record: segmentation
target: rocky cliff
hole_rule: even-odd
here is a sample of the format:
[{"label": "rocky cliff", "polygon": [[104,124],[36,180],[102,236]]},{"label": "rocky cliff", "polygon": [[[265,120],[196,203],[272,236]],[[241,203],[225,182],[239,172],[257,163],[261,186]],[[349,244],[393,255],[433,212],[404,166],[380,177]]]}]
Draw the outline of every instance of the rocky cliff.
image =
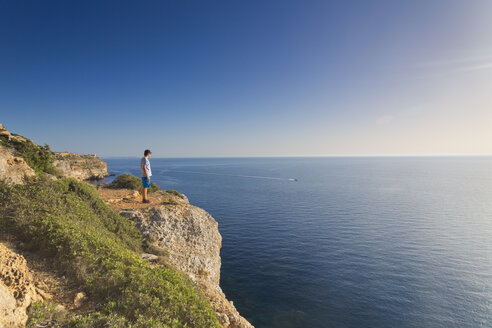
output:
[{"label": "rocky cliff", "polygon": [[219,286],[221,261],[220,252],[222,238],[218,229],[218,224],[210,214],[200,208],[190,205],[187,198],[183,195],[159,191],[151,196],[152,201],[150,205],[138,203],[140,196],[130,191],[119,190],[117,191],[99,187],[99,195],[123,216],[134,222],[149,245],[149,252],[164,254],[164,262],[168,263],[187,274],[202,290],[211,303],[224,327],[239,328],[253,328],[251,324],[239,314],[232,302],[228,301],[225,295]]},{"label": "rocky cliff", "polygon": [[107,164],[95,155],[86,155],[64,152],[52,152],[47,145],[43,147],[24,137],[10,133],[1,123],[0,126],[0,178],[11,184],[23,183],[25,176],[32,176],[36,173],[47,173],[64,177],[72,177],[81,180],[88,180],[101,179],[108,176],[107,168]]},{"label": "rocky cliff", "polygon": [[107,165],[105,162],[95,155],[87,155],[65,152],[55,152],[53,164],[61,176],[66,177],[72,177],[81,180],[89,180],[102,179],[108,176]]}]

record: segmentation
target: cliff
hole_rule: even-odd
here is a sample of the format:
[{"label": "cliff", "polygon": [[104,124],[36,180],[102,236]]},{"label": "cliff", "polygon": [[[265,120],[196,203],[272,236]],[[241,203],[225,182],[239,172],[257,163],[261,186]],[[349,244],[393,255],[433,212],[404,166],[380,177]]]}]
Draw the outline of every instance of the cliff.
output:
[{"label": "cliff", "polygon": [[66,152],[55,152],[53,164],[61,176],[75,178],[81,180],[93,180],[102,179],[108,176],[107,165],[105,162],[95,155],[84,155]]},{"label": "cliff", "polygon": [[81,180],[88,180],[101,179],[108,176],[107,168],[107,164],[98,157],[94,155],[86,155],[64,152],[52,152],[47,145],[43,146],[39,146],[31,140],[22,136],[12,134],[0,123],[0,178],[8,183],[14,184],[23,183],[25,177],[33,176],[36,174],[48,174],[60,177],[66,177],[75,178]]},{"label": "cliff", "polygon": [[[39,146],[27,138],[10,133],[0,124],[0,328],[29,326],[60,327],[72,326],[95,327],[182,327],[226,327],[248,328],[252,327],[226,298],[219,285],[221,262],[220,258],[221,238],[216,221],[205,211],[189,204],[187,197],[175,191],[163,191],[154,184],[150,204],[141,204],[139,191],[128,189],[98,188],[77,180],[101,178],[107,175],[107,164],[95,156],[66,153],[53,153],[47,145]],[[5,242],[15,246],[7,249]],[[42,270],[32,270],[41,265]]]},{"label": "cliff", "polygon": [[124,189],[115,190],[101,187],[98,192],[102,199],[109,203],[112,208],[133,222],[142,234],[147,246],[147,252],[160,256],[162,262],[169,264],[187,274],[205,294],[218,316],[222,326],[228,328],[253,328],[251,324],[239,314],[232,302],[228,301],[219,284],[221,263],[220,252],[222,238],[218,229],[218,224],[211,215],[204,210],[190,204],[186,196],[175,192],[158,191],[151,195],[152,204],[140,204],[140,194]]}]

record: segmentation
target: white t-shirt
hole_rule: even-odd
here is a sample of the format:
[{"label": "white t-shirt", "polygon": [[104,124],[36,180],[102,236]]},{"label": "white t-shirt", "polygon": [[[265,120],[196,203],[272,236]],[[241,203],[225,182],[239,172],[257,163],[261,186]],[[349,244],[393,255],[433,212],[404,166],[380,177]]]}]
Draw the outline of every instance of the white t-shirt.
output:
[{"label": "white t-shirt", "polygon": [[152,174],[151,169],[150,162],[147,157],[142,157],[141,162],[141,177],[146,177],[146,175],[144,169],[143,170],[142,165],[145,165],[145,168],[149,177],[153,175]]}]

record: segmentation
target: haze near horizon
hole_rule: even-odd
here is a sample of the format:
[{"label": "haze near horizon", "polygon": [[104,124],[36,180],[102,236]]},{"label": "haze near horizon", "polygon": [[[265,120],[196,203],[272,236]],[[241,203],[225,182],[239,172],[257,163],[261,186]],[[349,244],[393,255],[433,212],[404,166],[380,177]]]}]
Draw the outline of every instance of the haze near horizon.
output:
[{"label": "haze near horizon", "polygon": [[198,1],[40,2],[0,1],[0,122],[10,130],[50,145],[53,150],[97,154],[104,157],[121,156],[140,156],[144,148],[151,148],[155,157],[188,157],[381,155],[492,154],[492,2],[479,0],[391,1]]}]

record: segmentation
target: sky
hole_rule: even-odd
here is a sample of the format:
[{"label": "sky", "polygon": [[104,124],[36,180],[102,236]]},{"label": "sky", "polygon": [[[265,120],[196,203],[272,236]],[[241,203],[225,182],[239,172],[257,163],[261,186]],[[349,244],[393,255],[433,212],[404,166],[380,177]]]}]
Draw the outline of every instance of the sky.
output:
[{"label": "sky", "polygon": [[140,156],[144,149],[151,149],[155,157],[329,156],[492,154],[492,0],[466,0],[320,0],[241,1],[237,0],[113,1],[0,1],[0,122],[9,130],[31,138],[39,144],[49,144],[53,150],[95,154],[103,157]]}]

